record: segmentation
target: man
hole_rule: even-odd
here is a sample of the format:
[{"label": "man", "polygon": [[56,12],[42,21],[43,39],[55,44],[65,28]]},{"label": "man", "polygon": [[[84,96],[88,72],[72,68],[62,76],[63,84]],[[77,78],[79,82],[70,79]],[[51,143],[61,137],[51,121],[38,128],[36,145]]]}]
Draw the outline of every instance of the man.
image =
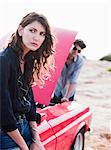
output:
[{"label": "man", "polygon": [[51,102],[50,105],[53,104],[51,105],[59,103],[66,101],[73,101],[74,99],[75,91],[78,77],[81,69],[84,63],[84,59],[85,60],[83,56],[82,57],[81,52],[86,46],[85,44],[82,40],[78,39],[73,43],[74,46],[70,52],[68,56],[64,66],[62,70],[61,74],[57,82],[53,95],[53,97],[50,102]]}]

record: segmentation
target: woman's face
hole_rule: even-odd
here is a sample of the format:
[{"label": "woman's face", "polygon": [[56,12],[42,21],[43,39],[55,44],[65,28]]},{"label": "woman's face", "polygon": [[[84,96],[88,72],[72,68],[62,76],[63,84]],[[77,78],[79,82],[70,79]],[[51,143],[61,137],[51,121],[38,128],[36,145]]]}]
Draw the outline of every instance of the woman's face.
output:
[{"label": "woman's face", "polygon": [[25,53],[29,52],[30,50],[34,51],[38,49],[42,44],[44,42],[46,33],[44,28],[39,22],[36,21],[32,22],[32,23],[28,25],[23,28],[22,26],[19,26],[18,32],[21,37],[22,35],[22,40],[23,44],[24,52]]}]

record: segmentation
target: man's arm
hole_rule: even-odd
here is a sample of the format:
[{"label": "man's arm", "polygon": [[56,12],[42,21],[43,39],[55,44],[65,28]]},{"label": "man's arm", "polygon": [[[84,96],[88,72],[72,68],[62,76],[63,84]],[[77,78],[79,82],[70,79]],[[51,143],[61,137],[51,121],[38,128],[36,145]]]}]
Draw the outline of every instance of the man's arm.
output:
[{"label": "man's arm", "polygon": [[77,62],[72,74],[71,73],[70,79],[70,83],[68,88],[65,94],[65,96],[61,99],[61,103],[62,102],[70,100],[68,99],[70,96],[71,92],[73,92],[76,84],[77,82],[77,80],[83,65],[85,60],[84,61],[83,57],[79,57],[79,58],[78,62]]},{"label": "man's arm", "polygon": [[71,93],[74,89],[75,85],[73,82],[72,84],[70,84],[66,92],[64,97],[61,99],[61,102],[68,101],[68,99]]}]

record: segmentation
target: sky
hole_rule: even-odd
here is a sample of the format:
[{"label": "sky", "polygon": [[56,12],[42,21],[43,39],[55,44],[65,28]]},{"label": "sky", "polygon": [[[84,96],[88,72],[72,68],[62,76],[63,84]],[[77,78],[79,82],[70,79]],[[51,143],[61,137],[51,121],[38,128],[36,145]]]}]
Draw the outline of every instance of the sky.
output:
[{"label": "sky", "polygon": [[88,59],[98,59],[107,54],[111,53],[111,46],[110,42],[111,36],[111,4],[110,0],[0,0],[0,16],[1,20],[0,27],[0,38],[1,38],[8,33],[16,31],[17,28],[23,16],[30,12],[35,11],[40,13],[46,16],[50,24],[50,25],[78,32],[76,38],[80,38],[85,42],[87,46],[83,53]]}]

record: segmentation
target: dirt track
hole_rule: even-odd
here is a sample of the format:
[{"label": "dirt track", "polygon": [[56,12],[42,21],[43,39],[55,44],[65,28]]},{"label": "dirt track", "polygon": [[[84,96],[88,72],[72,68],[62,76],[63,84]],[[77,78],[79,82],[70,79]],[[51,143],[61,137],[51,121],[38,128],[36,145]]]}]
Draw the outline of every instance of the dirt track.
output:
[{"label": "dirt track", "polygon": [[101,61],[95,61],[87,60],[83,68],[78,80],[77,92],[76,93],[76,98],[78,102],[90,106],[91,109],[93,114],[92,119],[91,126],[92,130],[90,134],[86,134],[85,149],[86,150],[110,150],[111,148],[111,72],[107,72],[108,68],[111,68],[111,62]]}]

